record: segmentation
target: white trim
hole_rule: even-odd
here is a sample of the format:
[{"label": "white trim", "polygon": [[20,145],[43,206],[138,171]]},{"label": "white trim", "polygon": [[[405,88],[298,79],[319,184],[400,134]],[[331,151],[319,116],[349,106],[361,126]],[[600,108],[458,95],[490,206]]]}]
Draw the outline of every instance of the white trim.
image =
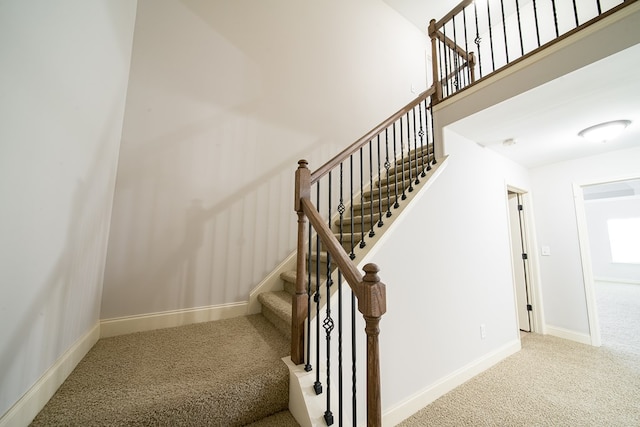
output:
[{"label": "white trim", "polygon": [[590,338],[588,343],[594,346],[600,346],[601,342],[599,323],[597,315],[596,304],[595,288],[590,248],[588,236],[588,229],[582,187],[576,183],[573,183],[574,202],[578,234],[578,238],[581,260],[587,312],[590,334]]},{"label": "white trim", "polygon": [[258,299],[258,295],[265,292],[271,292],[281,290],[283,289],[283,282],[280,276],[283,272],[296,269],[296,251],[293,251],[289,256],[276,267],[250,292],[247,310],[247,314],[254,314],[261,313],[262,309],[262,306]]},{"label": "white trim", "polygon": [[100,324],[96,323],[90,331],[80,338],[68,349],[64,353],[12,407],[0,418],[0,427],[21,426],[28,426],[82,359],[97,342],[100,334]]},{"label": "white trim", "polygon": [[383,415],[383,425],[395,425],[406,419],[437,399],[477,375],[490,368],[521,349],[521,343],[518,338],[479,359],[455,371],[428,387],[408,398],[404,401],[385,411]]},{"label": "white trim", "polygon": [[101,320],[100,323],[100,337],[103,338],[137,332],[147,331],[164,328],[181,326],[189,324],[205,322],[224,319],[246,315],[247,313],[248,302],[240,302],[213,306],[194,308],[131,316]]},{"label": "white trim", "polygon": [[598,277],[594,277],[594,281],[597,282],[618,283],[636,285],[640,285],[640,280],[636,280],[623,278]]},{"label": "white trim", "polygon": [[565,339],[588,345],[593,345],[592,343],[591,336],[588,334],[581,333],[558,327],[547,325],[546,328],[548,334],[556,337]]}]

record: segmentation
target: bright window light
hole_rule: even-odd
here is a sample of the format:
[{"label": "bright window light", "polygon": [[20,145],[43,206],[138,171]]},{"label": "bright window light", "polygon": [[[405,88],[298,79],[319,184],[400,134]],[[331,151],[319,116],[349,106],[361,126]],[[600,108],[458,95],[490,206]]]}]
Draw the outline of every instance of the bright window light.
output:
[{"label": "bright window light", "polygon": [[627,263],[640,264],[640,217],[634,218],[612,219],[607,220],[611,250],[612,262],[617,263]]}]

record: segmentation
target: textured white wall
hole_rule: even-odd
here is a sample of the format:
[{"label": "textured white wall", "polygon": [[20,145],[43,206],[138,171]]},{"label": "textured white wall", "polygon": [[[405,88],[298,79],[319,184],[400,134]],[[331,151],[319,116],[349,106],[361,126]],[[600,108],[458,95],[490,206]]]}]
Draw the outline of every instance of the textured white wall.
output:
[{"label": "textured white wall", "polygon": [[636,149],[614,151],[606,154],[553,164],[531,170],[533,185],[533,195],[536,206],[537,243],[541,246],[550,246],[551,256],[540,257],[541,281],[547,325],[582,334],[589,334],[583,274],[579,246],[573,188],[573,184],[582,185],[640,176],[640,148]]},{"label": "textured white wall", "polygon": [[101,318],[108,318],[245,301],[251,289],[295,248],[295,216],[292,209],[293,176],[298,158],[307,158],[313,170],[413,98],[412,83],[418,92],[425,88],[425,50],[428,38],[380,0],[305,2],[282,0],[273,2],[181,0],[139,1],[130,81],[106,271]]},{"label": "textured white wall", "polygon": [[92,329],[98,321],[108,234],[129,69],[136,4],[127,0],[82,1],[56,1],[0,1],[0,57],[3,63],[0,78],[0,198],[0,358],[0,415],[6,412],[68,348]]}]

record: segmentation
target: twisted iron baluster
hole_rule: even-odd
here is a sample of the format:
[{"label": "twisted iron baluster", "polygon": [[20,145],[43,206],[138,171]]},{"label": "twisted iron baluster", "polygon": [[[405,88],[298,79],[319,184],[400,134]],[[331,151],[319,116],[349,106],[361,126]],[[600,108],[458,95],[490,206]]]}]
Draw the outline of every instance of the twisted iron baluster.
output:
[{"label": "twisted iron baluster", "polygon": [[467,71],[466,75],[468,84],[472,83],[472,79],[471,66],[470,56],[468,46],[467,22],[466,17],[466,6],[462,11],[463,22],[464,34],[464,40],[466,57]]},{"label": "twisted iron baluster", "polygon": [[481,53],[480,49],[481,39],[479,35],[479,29],[478,20],[477,5],[475,1],[473,3],[475,20],[476,36],[474,40],[474,44],[475,43],[477,47],[478,57],[478,61],[480,78],[483,76],[482,71],[482,66]]},{"label": "twisted iron baluster", "polygon": [[432,163],[433,165],[437,164],[435,148],[435,142],[434,121],[433,112],[431,108],[431,106],[429,106],[429,110],[431,111],[430,115],[431,119],[431,125],[432,145],[432,152],[433,158]]},{"label": "twisted iron baluster", "polygon": [[[330,380],[331,366],[331,354],[330,350],[331,346],[331,334],[334,328],[334,322],[331,316],[331,292],[330,288],[332,284],[331,271],[331,257],[330,253],[327,253],[327,276],[325,288],[327,301],[326,306],[326,314],[323,323],[323,327],[325,331],[326,343],[326,410],[324,414],[324,418],[327,426],[333,425],[333,415],[331,409],[331,384]],[[331,178],[332,174],[331,170],[328,174],[328,216],[329,228],[331,228],[331,218],[332,214],[331,209]],[[320,261],[320,252],[318,249],[317,254],[317,264],[319,267]]]},{"label": "twisted iron baluster", "polygon": [[[320,366],[320,291],[320,267],[319,262],[316,262],[316,286],[314,300],[316,308],[316,364]],[[321,394],[323,390],[321,381],[320,380],[320,371],[319,368],[316,372],[316,379],[314,383],[314,390],[317,395]],[[320,180],[316,184],[317,195],[316,208],[320,212]],[[320,237],[316,232],[316,252],[319,252],[321,246]]]},{"label": "twisted iron baluster", "polygon": [[559,30],[557,14],[556,4],[555,0],[551,0],[553,10],[554,22],[556,37],[559,37]]},{"label": "twisted iron baluster", "polygon": [[[424,157],[425,156],[424,141],[425,132],[423,126],[423,121],[422,102],[426,103],[426,99],[418,104],[419,112],[419,116],[420,126],[419,131],[420,143],[420,147],[422,163],[421,167],[422,169],[421,176],[424,177],[426,176],[426,169],[424,163],[425,162]],[[427,153],[427,167],[430,169],[428,158],[428,152]],[[428,151],[428,147],[427,150]]]},{"label": "twisted iron baluster", "polygon": [[[311,300],[312,296],[311,281],[312,249],[312,227],[309,223],[308,230],[308,239],[307,262],[307,283],[306,287],[307,291],[307,331],[311,331]],[[306,372],[310,372],[313,368],[311,362],[311,341],[309,338],[309,332],[307,332],[306,347],[306,363],[304,368]]]}]

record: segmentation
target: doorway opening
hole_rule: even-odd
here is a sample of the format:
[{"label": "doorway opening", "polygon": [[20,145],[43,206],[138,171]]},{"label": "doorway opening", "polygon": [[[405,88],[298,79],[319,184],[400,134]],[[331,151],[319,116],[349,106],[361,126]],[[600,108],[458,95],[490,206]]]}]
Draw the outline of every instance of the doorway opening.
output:
[{"label": "doorway opening", "polygon": [[583,266],[583,272],[592,345],[605,347],[619,351],[630,351],[640,355],[640,338],[637,333],[640,322],[640,178],[630,178],[613,181],[593,183],[574,187],[578,225],[578,233]]}]

